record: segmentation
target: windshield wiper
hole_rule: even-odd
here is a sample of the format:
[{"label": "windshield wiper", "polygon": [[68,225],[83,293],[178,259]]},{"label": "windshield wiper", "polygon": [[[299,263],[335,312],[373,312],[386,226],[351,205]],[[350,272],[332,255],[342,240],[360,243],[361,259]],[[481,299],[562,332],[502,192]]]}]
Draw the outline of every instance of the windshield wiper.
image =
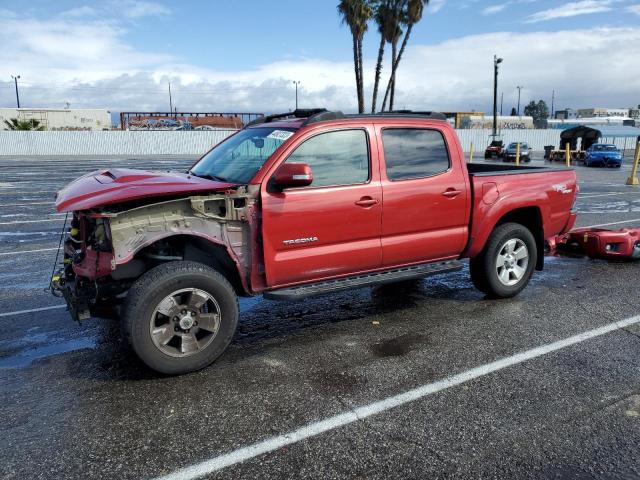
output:
[{"label": "windshield wiper", "polygon": [[190,174],[197,177],[215,181],[225,182],[229,181],[223,177],[207,174],[197,174],[191,171],[189,171],[189,175]]}]

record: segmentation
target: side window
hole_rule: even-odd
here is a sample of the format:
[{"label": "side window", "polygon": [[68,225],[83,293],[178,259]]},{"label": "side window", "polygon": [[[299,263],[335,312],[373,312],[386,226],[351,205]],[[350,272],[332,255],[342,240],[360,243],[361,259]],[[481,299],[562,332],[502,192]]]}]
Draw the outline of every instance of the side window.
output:
[{"label": "side window", "polygon": [[450,161],[444,138],[441,132],[436,130],[418,129],[388,128],[382,130],[382,137],[387,176],[392,181],[432,176],[447,171],[450,167]]},{"label": "side window", "polygon": [[369,178],[369,159],[367,137],[365,130],[341,130],[317,135],[305,141],[287,158],[286,163],[306,163],[311,167],[313,175],[313,182],[310,187],[334,186],[366,183]]}]

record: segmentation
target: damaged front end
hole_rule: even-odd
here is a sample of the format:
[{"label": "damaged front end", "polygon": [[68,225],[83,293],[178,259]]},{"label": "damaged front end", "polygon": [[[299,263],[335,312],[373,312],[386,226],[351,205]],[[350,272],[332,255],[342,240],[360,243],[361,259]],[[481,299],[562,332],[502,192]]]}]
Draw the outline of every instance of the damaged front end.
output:
[{"label": "damaged front end", "polygon": [[114,259],[111,247],[109,224],[107,219],[94,214],[82,212],[74,212],[69,228],[64,228],[61,241],[62,247],[62,264],[58,265],[56,260],[57,271],[51,278],[50,289],[54,295],[64,297],[73,320],[79,321],[88,318],[91,314],[91,307],[99,307],[99,300],[105,293],[102,279],[110,275],[114,268]]},{"label": "damaged front end", "polygon": [[262,263],[261,258],[252,258],[250,244],[255,240],[259,219],[255,203],[257,192],[249,192],[245,187],[219,194],[198,195],[144,204],[116,204],[73,213],[70,225],[63,234],[63,259],[51,281],[53,295],[63,296],[73,319],[80,321],[90,316],[113,317],[133,283],[148,270],[162,263],[179,260],[190,260],[205,263],[227,274],[240,294],[250,293],[251,274],[253,263]]}]

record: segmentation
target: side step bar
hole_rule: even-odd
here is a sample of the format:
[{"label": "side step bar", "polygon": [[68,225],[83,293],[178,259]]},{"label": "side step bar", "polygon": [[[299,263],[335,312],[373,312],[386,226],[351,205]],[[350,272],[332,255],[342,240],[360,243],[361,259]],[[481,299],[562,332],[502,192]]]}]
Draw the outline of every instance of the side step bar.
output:
[{"label": "side step bar", "polygon": [[463,268],[463,263],[457,260],[447,261],[417,265],[363,275],[348,277],[315,283],[283,288],[264,292],[264,298],[275,300],[299,300],[307,297],[349,289],[394,282],[425,277],[442,273],[457,271]]}]

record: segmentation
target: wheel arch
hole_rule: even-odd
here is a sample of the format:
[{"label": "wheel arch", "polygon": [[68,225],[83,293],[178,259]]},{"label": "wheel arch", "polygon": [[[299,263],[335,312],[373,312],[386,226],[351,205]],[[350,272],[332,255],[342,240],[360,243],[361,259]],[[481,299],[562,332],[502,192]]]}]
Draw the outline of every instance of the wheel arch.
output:
[{"label": "wheel arch", "polygon": [[538,206],[527,206],[514,209],[502,214],[491,228],[484,230],[482,237],[475,238],[469,256],[474,257],[480,254],[485,248],[488,240],[492,232],[501,225],[507,223],[511,222],[520,224],[527,228],[533,235],[536,243],[536,247],[538,252],[535,266],[536,270],[543,270],[544,266],[544,231],[542,211]]},{"label": "wheel arch", "polygon": [[533,235],[536,242],[537,253],[536,264],[536,270],[543,270],[544,266],[544,233],[542,215],[540,208],[536,206],[529,206],[515,209],[507,213],[500,218],[494,227],[494,229],[503,224],[512,222],[520,224],[526,227]]},{"label": "wheel arch", "polygon": [[[246,281],[241,269],[240,262],[226,244],[203,235],[193,234],[177,233],[154,238],[151,242],[138,247],[130,256],[128,262],[135,260],[143,260],[146,266],[145,272],[152,268],[161,264],[179,260],[196,262],[209,266],[223,275],[231,283],[237,295],[247,295],[249,291]],[[170,254],[157,254],[158,250]]]}]

